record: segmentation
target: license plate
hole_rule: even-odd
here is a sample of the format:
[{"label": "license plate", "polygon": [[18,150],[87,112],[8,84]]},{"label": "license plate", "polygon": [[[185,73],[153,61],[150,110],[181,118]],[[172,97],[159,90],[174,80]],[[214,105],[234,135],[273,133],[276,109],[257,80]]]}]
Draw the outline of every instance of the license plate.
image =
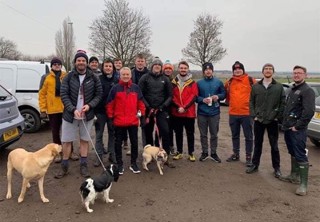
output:
[{"label": "license plate", "polygon": [[315,112],[314,117],[314,118],[319,119],[320,119],[320,112]]},{"label": "license plate", "polygon": [[4,141],[7,141],[16,137],[19,135],[18,129],[16,128],[14,129],[13,129],[6,131],[3,135]]}]

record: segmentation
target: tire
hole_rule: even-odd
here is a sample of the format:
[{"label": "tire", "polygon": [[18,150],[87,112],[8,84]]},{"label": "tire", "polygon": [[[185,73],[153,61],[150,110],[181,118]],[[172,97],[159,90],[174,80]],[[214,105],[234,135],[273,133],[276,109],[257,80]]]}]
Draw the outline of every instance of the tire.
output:
[{"label": "tire", "polygon": [[320,147],[320,141],[313,138],[309,138],[310,140],[315,146]]},{"label": "tire", "polygon": [[32,133],[37,132],[40,128],[41,124],[41,120],[39,114],[35,111],[31,109],[23,109],[19,111],[24,118],[25,120],[25,127],[24,132],[27,133]]}]

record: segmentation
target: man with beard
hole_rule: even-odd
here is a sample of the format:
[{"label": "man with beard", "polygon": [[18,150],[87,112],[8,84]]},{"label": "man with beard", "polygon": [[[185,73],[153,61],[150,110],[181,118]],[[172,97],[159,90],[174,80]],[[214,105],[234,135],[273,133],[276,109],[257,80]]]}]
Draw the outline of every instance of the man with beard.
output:
[{"label": "man with beard", "polygon": [[265,130],[267,130],[270,145],[271,149],[272,165],[274,169],[274,175],[277,179],[281,176],[280,165],[280,155],[278,145],[279,129],[278,124],[280,119],[282,119],[283,109],[284,109],[285,95],[284,90],[282,84],[277,82],[273,77],[274,71],[274,67],[271,63],[266,63],[262,69],[263,79],[259,81],[255,84],[252,87],[250,98],[250,114],[254,120],[254,152],[252,160],[252,165],[247,168],[246,173],[250,174],[256,172],[259,168],[263,142],[264,134]]},{"label": "man with beard", "polygon": [[189,71],[189,64],[185,61],[181,61],[178,66],[178,74],[174,80],[172,80],[173,90],[171,114],[172,114],[173,121],[172,121],[176,135],[177,152],[173,158],[174,160],[178,160],[183,158],[183,130],[185,127],[187,137],[188,153],[188,160],[194,163],[196,159],[193,153],[194,151],[194,129],[196,114],[196,108],[195,103],[198,93],[198,88],[196,82],[192,79],[192,75]]},{"label": "man with beard", "polygon": [[101,84],[97,76],[95,76],[91,69],[87,68],[88,62],[88,58],[84,50],[78,50],[74,58],[74,64],[75,68],[64,78],[61,87],[61,98],[64,105],[62,128],[62,134],[61,139],[63,151],[63,159],[61,165],[61,171],[55,175],[55,178],[59,179],[67,175],[69,167],[68,160],[70,155],[72,142],[77,139],[77,133],[80,133],[80,174],[84,177],[89,177],[87,162],[87,157],[89,149],[90,131],[94,121],[94,112],[93,110],[97,105],[101,99],[102,95],[102,89]]}]

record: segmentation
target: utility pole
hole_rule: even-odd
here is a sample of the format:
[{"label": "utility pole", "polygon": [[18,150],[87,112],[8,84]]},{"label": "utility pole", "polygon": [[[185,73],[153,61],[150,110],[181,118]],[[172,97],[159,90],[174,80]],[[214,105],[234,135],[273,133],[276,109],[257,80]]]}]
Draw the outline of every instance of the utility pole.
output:
[{"label": "utility pole", "polygon": [[[71,67],[69,67],[70,63],[70,50],[71,52],[70,48],[73,35],[70,34],[73,33],[73,29],[72,28],[73,22],[69,21],[67,24],[67,30],[66,47],[66,71],[69,72]],[[69,30],[69,26],[70,24],[70,28]]]}]

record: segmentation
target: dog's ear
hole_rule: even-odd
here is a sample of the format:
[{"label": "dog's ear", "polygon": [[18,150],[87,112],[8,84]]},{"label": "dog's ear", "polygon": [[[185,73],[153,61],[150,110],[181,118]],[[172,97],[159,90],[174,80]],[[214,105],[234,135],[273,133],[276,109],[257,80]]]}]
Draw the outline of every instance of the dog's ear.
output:
[{"label": "dog's ear", "polygon": [[88,181],[84,181],[81,185],[80,187],[80,191],[81,191],[85,189],[88,183]]}]

